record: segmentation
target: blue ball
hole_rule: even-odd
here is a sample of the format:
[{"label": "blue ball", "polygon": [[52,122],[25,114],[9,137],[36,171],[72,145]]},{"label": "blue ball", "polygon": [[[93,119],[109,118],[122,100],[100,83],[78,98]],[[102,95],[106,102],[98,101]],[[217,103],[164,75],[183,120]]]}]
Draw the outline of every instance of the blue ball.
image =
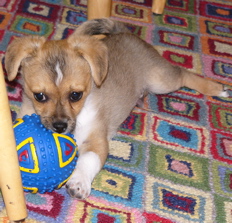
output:
[{"label": "blue ball", "polygon": [[72,134],[63,134],[55,133],[50,130],[45,128],[41,122],[39,116],[35,114],[30,116],[26,115],[21,119],[16,119],[13,127],[15,135],[17,148],[18,157],[24,191],[34,193],[41,193],[50,192],[63,186],[71,175],[76,165],[77,159],[77,146]]}]

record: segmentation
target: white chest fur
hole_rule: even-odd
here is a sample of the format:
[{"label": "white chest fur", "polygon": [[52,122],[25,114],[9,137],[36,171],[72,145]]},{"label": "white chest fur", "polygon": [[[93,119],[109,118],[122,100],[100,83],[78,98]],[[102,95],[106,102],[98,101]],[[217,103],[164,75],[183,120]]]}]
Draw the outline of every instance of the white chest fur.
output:
[{"label": "white chest fur", "polygon": [[93,124],[94,126],[94,121],[96,120],[96,116],[97,112],[96,107],[95,107],[91,98],[91,96],[88,96],[81,111],[77,117],[76,122],[76,127],[74,132],[74,136],[77,142],[78,146],[79,146],[84,142],[91,132],[92,128]]}]

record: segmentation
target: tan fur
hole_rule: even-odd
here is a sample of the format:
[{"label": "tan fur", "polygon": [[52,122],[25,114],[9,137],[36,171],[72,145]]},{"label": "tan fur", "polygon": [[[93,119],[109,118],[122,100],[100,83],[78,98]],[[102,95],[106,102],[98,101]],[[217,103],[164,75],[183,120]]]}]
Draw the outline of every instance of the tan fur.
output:
[{"label": "tan fur", "polygon": [[[16,76],[19,68],[21,65],[24,92],[22,108],[20,115],[21,116],[35,112],[40,115],[42,121],[46,127],[54,130],[53,126],[54,122],[66,122],[68,126],[65,132],[77,131],[76,137],[83,141],[79,147],[80,153],[80,157],[90,151],[98,155],[103,167],[108,153],[108,141],[113,135],[119,126],[125,119],[136,104],[139,98],[143,96],[146,92],[161,94],[172,92],[177,90],[181,87],[186,86],[196,90],[204,94],[212,96],[226,95],[221,84],[204,79],[186,70],[172,65],[162,58],[154,48],[134,35],[127,33],[112,34],[101,40],[94,37],[89,36],[84,32],[86,24],[91,26],[91,21],[86,23],[78,28],[76,32],[67,39],[55,41],[55,40],[46,41],[43,37],[27,37],[19,38],[14,41],[9,46],[6,53],[5,62],[9,80],[13,80]],[[75,184],[75,179],[71,179],[72,183],[68,183],[68,192],[73,196],[79,198],[85,198],[91,192],[84,187],[94,179],[87,179],[87,183],[79,182]],[[93,108],[96,114],[90,127],[82,127],[76,121],[80,115],[86,108]],[[72,92],[83,92],[82,98],[76,102],[70,102],[69,97]],[[50,99],[42,103],[35,100],[34,93],[40,93],[42,92]],[[60,67],[63,75],[61,82],[57,86],[56,82],[57,74],[55,68],[58,63]],[[115,23],[111,20],[103,20],[111,27]],[[98,23],[101,20],[95,20],[94,24]],[[120,30],[120,24],[115,27]],[[85,115],[83,119],[89,119]],[[88,132],[85,128],[91,128]]]},{"label": "tan fur", "polygon": [[[108,152],[109,152],[109,148],[108,141],[106,135],[108,134],[101,132],[93,132],[89,135],[89,139],[91,139],[92,140],[88,140],[84,141],[84,142],[82,146],[82,151],[80,151],[80,154],[90,151],[94,152],[98,154],[100,158],[102,167],[104,164],[107,158]],[[100,148],[102,149],[99,149]]]}]

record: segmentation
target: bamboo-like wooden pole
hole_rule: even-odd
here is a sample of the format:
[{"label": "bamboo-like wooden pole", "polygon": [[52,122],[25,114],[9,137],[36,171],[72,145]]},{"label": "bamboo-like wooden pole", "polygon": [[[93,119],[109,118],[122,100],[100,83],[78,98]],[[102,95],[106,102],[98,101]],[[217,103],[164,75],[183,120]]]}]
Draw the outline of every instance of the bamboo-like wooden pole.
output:
[{"label": "bamboo-like wooden pole", "polygon": [[87,14],[88,20],[94,19],[98,18],[109,17],[111,16],[112,0],[87,0]]},{"label": "bamboo-like wooden pole", "polygon": [[152,3],[152,12],[156,14],[161,14],[163,13],[166,1],[167,0],[153,0]]},{"label": "bamboo-like wooden pole", "polygon": [[22,186],[22,183],[18,160],[14,135],[12,124],[12,120],[10,110],[6,87],[3,72],[2,65],[0,62],[0,187],[6,208],[7,215],[11,221],[16,221],[24,219],[27,217],[27,213],[24,194]]}]

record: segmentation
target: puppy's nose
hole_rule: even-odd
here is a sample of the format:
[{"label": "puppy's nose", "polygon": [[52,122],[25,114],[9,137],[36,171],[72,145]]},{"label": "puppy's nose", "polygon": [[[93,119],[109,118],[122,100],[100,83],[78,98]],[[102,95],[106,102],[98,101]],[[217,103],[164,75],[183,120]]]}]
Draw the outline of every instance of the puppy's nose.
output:
[{"label": "puppy's nose", "polygon": [[61,121],[53,123],[53,127],[56,132],[58,133],[62,133],[66,131],[67,127],[67,123],[63,122],[59,122]]}]

